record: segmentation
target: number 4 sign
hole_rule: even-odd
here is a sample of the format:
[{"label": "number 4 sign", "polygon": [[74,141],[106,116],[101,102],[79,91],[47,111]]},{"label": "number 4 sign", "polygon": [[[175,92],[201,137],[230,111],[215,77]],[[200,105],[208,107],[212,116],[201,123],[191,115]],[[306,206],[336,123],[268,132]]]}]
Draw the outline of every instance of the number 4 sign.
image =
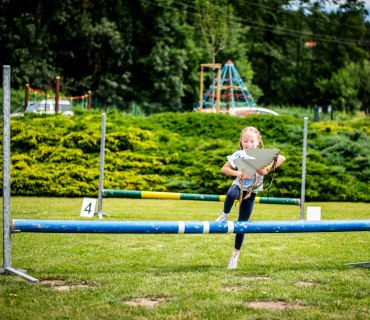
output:
[{"label": "number 4 sign", "polygon": [[93,217],[95,212],[96,203],[96,199],[90,198],[83,198],[83,201],[80,216],[85,217]]}]

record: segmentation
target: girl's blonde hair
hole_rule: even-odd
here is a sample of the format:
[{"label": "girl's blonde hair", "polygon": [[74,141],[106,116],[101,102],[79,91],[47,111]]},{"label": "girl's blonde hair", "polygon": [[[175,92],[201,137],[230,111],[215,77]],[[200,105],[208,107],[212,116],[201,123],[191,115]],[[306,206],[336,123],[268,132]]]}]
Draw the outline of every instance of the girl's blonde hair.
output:
[{"label": "girl's blonde hair", "polygon": [[239,145],[241,150],[242,148],[242,138],[243,134],[247,132],[254,133],[257,135],[258,143],[258,147],[262,148],[264,147],[262,139],[262,136],[258,129],[254,127],[251,126],[243,128],[240,134],[240,138]]}]

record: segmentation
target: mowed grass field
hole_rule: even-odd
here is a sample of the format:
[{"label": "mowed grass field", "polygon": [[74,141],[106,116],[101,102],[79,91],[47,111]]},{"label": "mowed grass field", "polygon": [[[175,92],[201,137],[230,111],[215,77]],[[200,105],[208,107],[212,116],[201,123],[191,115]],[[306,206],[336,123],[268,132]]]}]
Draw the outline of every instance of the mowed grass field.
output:
[{"label": "mowed grass field", "polygon": [[[370,232],[351,232],[346,233],[267,234],[247,234],[236,271],[227,269],[227,263],[232,251],[235,235],[225,234],[201,235],[193,234],[170,235],[70,234],[42,234],[20,233],[12,235],[12,267],[27,270],[30,275],[39,279],[39,283],[32,283],[16,276],[0,274],[0,319],[7,319],[347,319],[370,319],[370,268],[351,267],[346,263],[370,261]],[[103,211],[112,215],[104,220],[214,220],[222,210],[222,202],[125,199],[103,199]],[[51,219],[89,219],[80,217],[82,199],[14,197],[11,200],[12,218]],[[307,203],[322,208],[322,219],[328,220],[347,219],[370,219],[370,204],[360,203]],[[256,204],[251,220],[299,220],[300,212],[299,206]],[[230,215],[233,220],[237,219],[237,206]]]}]

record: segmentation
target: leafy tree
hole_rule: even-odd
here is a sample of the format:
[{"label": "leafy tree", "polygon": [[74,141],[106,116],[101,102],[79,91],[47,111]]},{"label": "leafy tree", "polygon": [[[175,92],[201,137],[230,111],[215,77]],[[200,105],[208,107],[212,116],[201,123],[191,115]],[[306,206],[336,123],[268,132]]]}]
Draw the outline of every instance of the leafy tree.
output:
[{"label": "leafy tree", "polygon": [[211,59],[211,63],[216,63],[216,55],[225,48],[228,37],[228,23],[230,12],[230,8],[227,4],[226,0],[211,1],[209,0],[197,0],[195,1],[197,9],[196,21],[200,28],[201,38]]},{"label": "leafy tree", "polygon": [[181,10],[182,6],[172,1],[157,0],[153,2],[138,1],[137,8],[132,12],[134,24],[132,42],[134,58],[130,67],[130,71],[132,75],[130,98],[140,104],[146,113],[166,111],[183,111],[182,100],[189,96],[194,100],[194,73],[199,64],[200,51],[193,40],[194,28],[189,23],[186,11]]},{"label": "leafy tree", "polygon": [[354,81],[354,83],[358,91],[357,97],[360,102],[360,110],[364,111],[368,116],[370,112],[370,60],[364,60],[358,63],[350,63],[349,67],[348,67]]},{"label": "leafy tree", "polygon": [[320,91],[321,95],[321,99],[324,103],[333,105],[338,110],[349,112],[352,112],[358,110],[363,110],[368,113],[370,98],[370,63],[367,59],[358,63],[350,63],[345,67],[340,69],[335,73],[334,73],[330,79],[319,79],[316,84]]},{"label": "leafy tree", "polygon": [[[331,98],[328,91],[321,97],[323,83],[331,81],[352,63],[359,64],[369,61],[370,27],[363,1],[354,0],[338,1],[339,9],[331,12],[325,9],[326,0],[302,0],[298,2],[289,0],[228,1],[190,0],[179,1],[171,0],[118,0],[76,1],[9,0],[0,2],[0,63],[12,65],[12,87],[18,89],[29,83],[34,87],[53,86],[57,75],[61,76],[61,89],[65,95],[80,95],[89,90],[93,91],[94,101],[99,100],[102,107],[117,107],[125,112],[133,101],[147,113],[166,111],[190,111],[198,99],[199,77],[199,65],[208,61],[223,63],[230,59],[234,62],[252,94],[262,104],[285,104],[307,106],[329,102]],[[359,104],[353,100],[342,110],[350,110],[359,105],[365,111],[368,105],[367,80],[362,84],[355,83]],[[344,101],[353,93],[346,92],[343,97],[339,91],[336,96]],[[307,41],[315,43],[311,48],[304,45]]]}]

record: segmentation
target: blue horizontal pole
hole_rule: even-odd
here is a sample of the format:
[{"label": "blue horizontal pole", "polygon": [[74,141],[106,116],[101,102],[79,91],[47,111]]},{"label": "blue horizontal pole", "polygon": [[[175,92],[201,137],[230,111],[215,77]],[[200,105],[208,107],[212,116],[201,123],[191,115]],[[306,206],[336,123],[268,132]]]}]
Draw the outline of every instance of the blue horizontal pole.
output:
[{"label": "blue horizontal pole", "polygon": [[21,219],[13,219],[11,230],[13,232],[61,233],[104,233],[127,234],[168,234],[187,233],[191,234],[214,233],[296,233],[319,232],[341,232],[370,231],[370,220],[333,220],[311,221],[266,221],[244,222],[182,221],[107,221],[65,220],[43,220]]}]

